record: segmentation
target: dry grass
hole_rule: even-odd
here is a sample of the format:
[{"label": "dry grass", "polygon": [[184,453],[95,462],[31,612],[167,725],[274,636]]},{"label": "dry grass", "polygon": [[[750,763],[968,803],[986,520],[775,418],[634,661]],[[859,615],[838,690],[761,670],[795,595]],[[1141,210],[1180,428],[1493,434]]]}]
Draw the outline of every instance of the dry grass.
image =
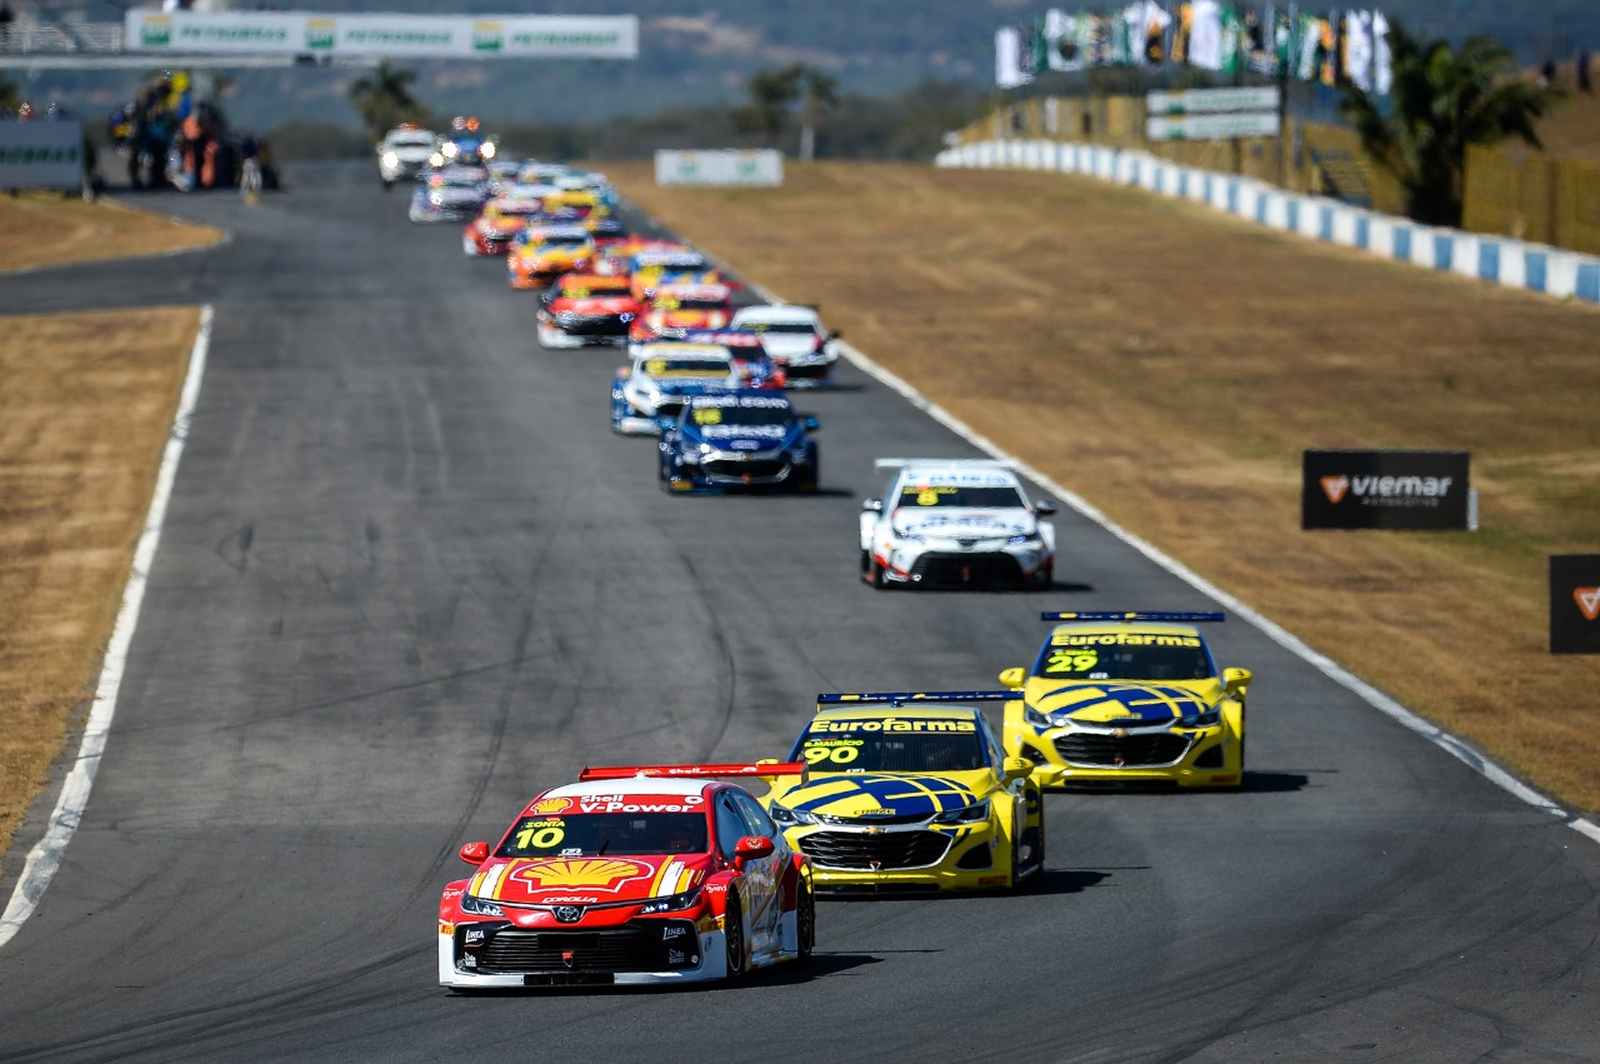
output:
[{"label": "dry grass", "polygon": [[221,241],[225,234],[217,228],[186,223],[104,200],[93,203],[43,194],[0,196],[0,271],[110,259],[207,246]]},{"label": "dry grass", "polygon": [[[1102,506],[1108,513],[1390,692],[1574,804],[1600,809],[1600,731],[1594,716],[1600,661],[1546,653],[1546,554],[1600,549],[1600,312],[1383,262],[1242,224],[1201,207],[1062,175],[940,171],[914,166],[793,166],[781,191],[656,188],[644,166],[608,167],[626,193],[656,216],[790,298],[819,302],[836,328],[974,427]],[[1472,451],[1485,531],[1478,534],[1303,533],[1298,529],[1299,463],[1303,447],[1458,447]],[[1073,579],[1069,546],[1056,571]]]},{"label": "dry grass", "polygon": [[128,573],[134,544],[145,517],[198,323],[196,308],[173,308],[0,317],[0,526],[0,856],[60,749],[69,718],[90,697]]}]

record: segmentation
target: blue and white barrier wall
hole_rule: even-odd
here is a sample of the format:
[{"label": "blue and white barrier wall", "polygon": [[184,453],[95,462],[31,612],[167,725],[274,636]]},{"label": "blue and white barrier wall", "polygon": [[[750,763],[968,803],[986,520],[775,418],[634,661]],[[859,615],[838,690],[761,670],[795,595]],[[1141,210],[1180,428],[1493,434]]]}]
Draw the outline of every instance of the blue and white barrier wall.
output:
[{"label": "blue and white barrier wall", "polygon": [[1138,151],[1046,140],[1008,139],[967,144],[939,153],[934,165],[944,168],[1023,169],[1085,174],[1124,185],[1137,186],[1168,197],[1193,200],[1273,228],[1435,270],[1447,271],[1501,285],[1600,304],[1600,258],[1502,237],[1425,226],[1398,217],[1352,207],[1333,200],[1289,192],[1253,179],[1187,167]]}]

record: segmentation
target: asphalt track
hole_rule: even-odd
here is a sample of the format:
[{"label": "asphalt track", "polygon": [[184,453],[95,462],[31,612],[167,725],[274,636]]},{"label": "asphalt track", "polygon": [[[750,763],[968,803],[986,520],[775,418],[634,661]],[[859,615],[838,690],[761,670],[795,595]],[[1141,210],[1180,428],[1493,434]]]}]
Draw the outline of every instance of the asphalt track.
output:
[{"label": "asphalt track", "polygon": [[[295,190],[247,211],[230,196],[160,201],[160,207],[233,229],[234,242],[208,254],[3,278],[7,307],[38,309],[213,301],[217,310],[209,367],[92,803],[38,912],[0,956],[0,1058],[8,1060],[580,1060],[1545,1061],[1600,1059],[1600,847],[1507,795],[1240,623],[1215,634],[1223,660],[1253,667],[1249,784],[1244,794],[1051,796],[1046,882],[1028,896],[824,903],[813,971],[778,970],[737,989],[452,997],[434,985],[434,905],[462,841],[495,834],[530,793],[590,763],[782,754],[821,689],[982,685],[1038,645],[1040,607],[1205,607],[1196,593],[1071,512],[1059,519],[1061,585],[1051,594],[874,593],[855,580],[856,499],[874,488],[874,455],[967,455],[970,447],[852,368],[837,391],[800,399],[820,420],[826,494],[816,498],[668,498],[656,488],[651,442],[609,434],[605,401],[614,352],[541,352],[534,341],[531,298],[507,290],[497,263],[461,260],[458,228],[407,226],[402,194],[382,195],[364,168],[300,172]],[[1116,485],[1072,485],[1101,499]],[[5,865],[14,877],[27,833]]]}]

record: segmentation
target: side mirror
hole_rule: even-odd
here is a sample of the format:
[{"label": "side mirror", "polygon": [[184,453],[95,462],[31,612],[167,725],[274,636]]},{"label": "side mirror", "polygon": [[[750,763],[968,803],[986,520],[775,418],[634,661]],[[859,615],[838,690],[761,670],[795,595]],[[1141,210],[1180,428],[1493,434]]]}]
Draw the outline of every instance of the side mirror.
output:
[{"label": "side mirror", "polygon": [[462,861],[475,867],[484,863],[489,858],[489,843],[480,840],[466,843],[459,848],[458,855]]},{"label": "side mirror", "polygon": [[1230,667],[1224,669],[1222,675],[1224,685],[1230,692],[1247,688],[1253,679],[1253,671],[1246,668]]},{"label": "side mirror", "polygon": [[775,844],[771,838],[765,836],[748,835],[740,838],[736,844],[734,852],[735,865],[741,865],[748,861],[756,860],[769,856],[774,852]]},{"label": "side mirror", "polygon": [[881,513],[884,508],[882,500],[877,498],[865,498],[862,503],[861,508],[863,512]]},{"label": "side mirror", "polygon": [[811,432],[817,431],[820,427],[820,423],[816,417],[808,415],[802,419],[802,424],[806,431]]},{"label": "side mirror", "polygon": [[1058,511],[1057,505],[1052,500],[1038,500],[1034,506],[1034,510],[1037,515],[1046,517],[1055,515]]},{"label": "side mirror", "polygon": [[1023,688],[1026,678],[1026,670],[1020,666],[1006,668],[999,673],[997,678],[1002,685],[1008,688],[1017,689]]},{"label": "side mirror", "polygon": [[1002,766],[1003,777],[1008,781],[1024,778],[1031,774],[1033,766],[1028,759],[1019,756],[1015,757],[1005,757]]}]

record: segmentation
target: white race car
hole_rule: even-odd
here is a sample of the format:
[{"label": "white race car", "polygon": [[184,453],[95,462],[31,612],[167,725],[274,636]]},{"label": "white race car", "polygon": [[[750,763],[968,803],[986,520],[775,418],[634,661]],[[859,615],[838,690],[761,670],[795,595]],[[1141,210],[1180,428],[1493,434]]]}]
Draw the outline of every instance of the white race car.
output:
[{"label": "white race car", "polygon": [[734,358],[727,348],[719,345],[661,342],[631,345],[631,364],[619,369],[611,387],[611,422],[613,431],[623,434],[659,434],[663,422],[675,421],[688,399],[693,395],[739,387],[742,379]]},{"label": "white race car", "polygon": [[763,348],[778,366],[784,370],[789,388],[814,387],[827,381],[839,356],[836,346],[838,333],[825,330],[816,309],[804,306],[785,304],[747,306],[737,311],[729,327],[734,330],[753,332],[761,335]]},{"label": "white race car", "polygon": [[1003,584],[1048,587],[1052,585],[1055,554],[1054,524],[1040,519],[1056,513],[1056,506],[1048,500],[1029,500],[1021,482],[1005,463],[985,460],[913,459],[879,459],[875,467],[892,474],[883,497],[865,499],[860,516],[860,565],[863,579],[877,589],[892,585],[959,586]]},{"label": "white race car", "polygon": [[389,131],[376,148],[381,181],[386,189],[398,181],[416,178],[428,163],[434,148],[435,134],[411,125],[405,125]]}]

